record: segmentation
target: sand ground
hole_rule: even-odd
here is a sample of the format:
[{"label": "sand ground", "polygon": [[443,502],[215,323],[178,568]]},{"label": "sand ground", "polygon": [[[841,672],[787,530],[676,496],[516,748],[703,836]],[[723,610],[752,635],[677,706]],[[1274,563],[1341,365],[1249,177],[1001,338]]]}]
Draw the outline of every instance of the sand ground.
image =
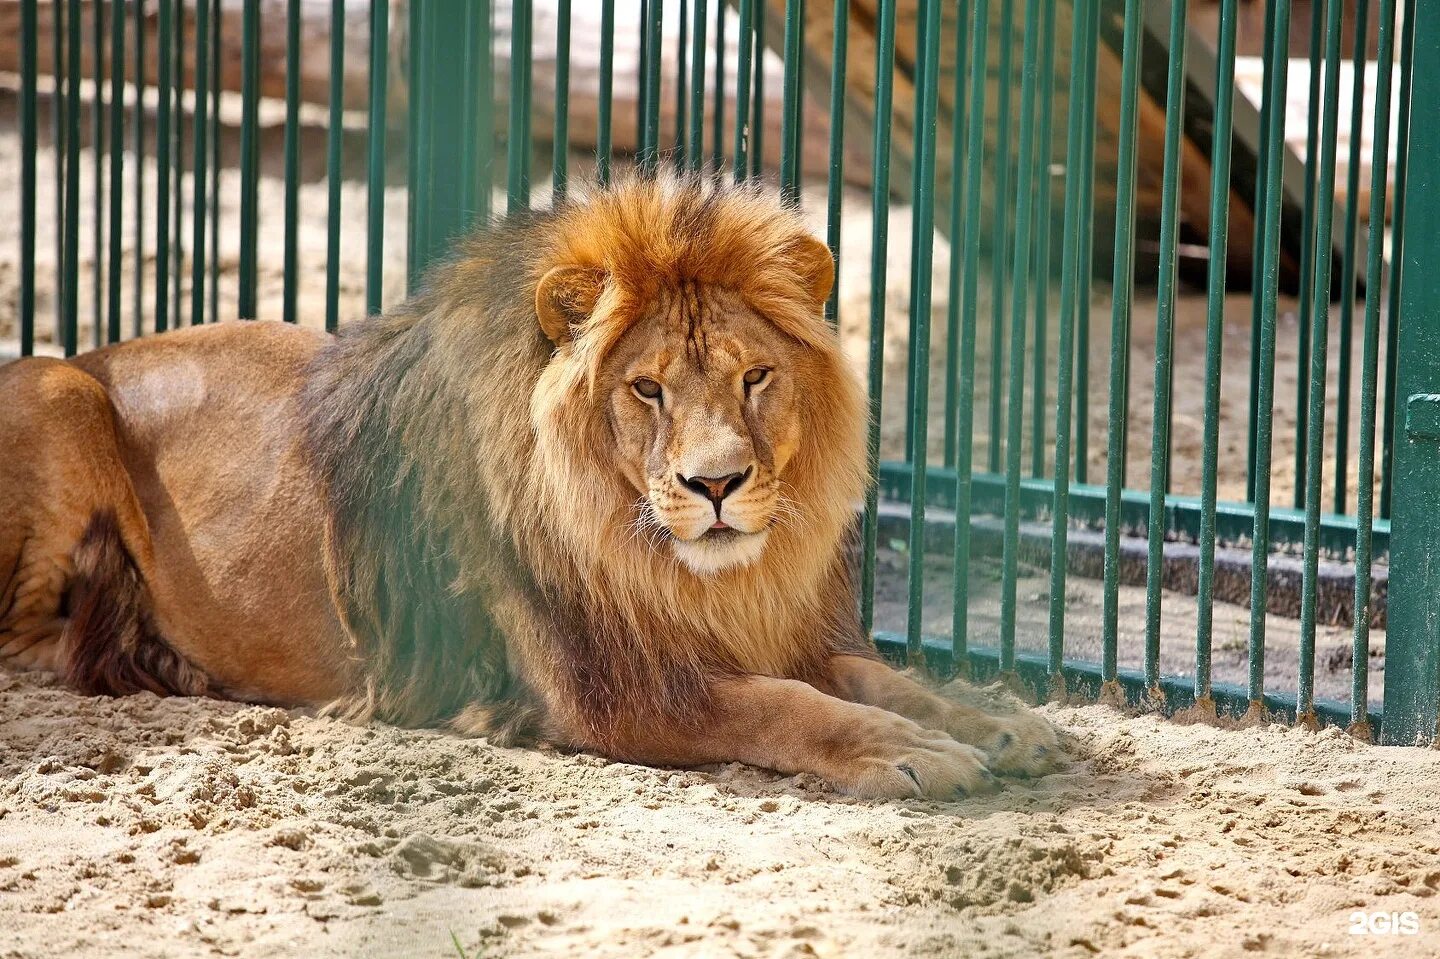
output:
[{"label": "sand ground", "polygon": [[[380,726],[358,728],[292,711],[186,699],[79,697],[37,676],[0,674],[0,955],[417,957],[468,956],[706,957],[1195,956],[1434,956],[1440,949],[1440,751],[1365,746],[1334,730],[1318,734],[1275,727],[1224,730],[1119,714],[1104,706],[1044,707],[1064,733],[1073,762],[1061,773],[1008,786],[997,796],[952,803],[857,801],[833,794],[809,776],[782,777],[740,766],[668,771]],[[1356,913],[1416,913],[1415,935],[1351,935]]]}]

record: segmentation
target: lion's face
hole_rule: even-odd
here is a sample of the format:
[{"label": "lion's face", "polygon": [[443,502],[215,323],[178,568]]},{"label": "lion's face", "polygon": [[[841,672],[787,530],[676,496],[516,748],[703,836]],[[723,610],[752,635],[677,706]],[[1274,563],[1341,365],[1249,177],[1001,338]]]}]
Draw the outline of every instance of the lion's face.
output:
[{"label": "lion's face", "polygon": [[619,468],[638,493],[636,530],[661,548],[668,548],[694,572],[705,576],[753,562],[762,554],[771,527],[787,516],[784,473],[800,441],[796,404],[803,401],[804,381],[813,374],[803,349],[725,290],[693,285],[664,297],[619,340],[603,364],[599,386],[607,392]]}]

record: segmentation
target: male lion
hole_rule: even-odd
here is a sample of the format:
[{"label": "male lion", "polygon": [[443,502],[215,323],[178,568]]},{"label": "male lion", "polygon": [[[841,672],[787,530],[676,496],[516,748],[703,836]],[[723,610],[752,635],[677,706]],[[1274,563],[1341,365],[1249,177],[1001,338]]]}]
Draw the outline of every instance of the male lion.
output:
[{"label": "male lion", "polygon": [[667,177],[633,179],[546,212],[523,213],[465,239],[410,302],[330,336],[280,324],[228,323],[137,340],[67,360],[23,359],[0,370],[0,661],[55,669],[86,693],[175,693],[332,708],[349,717],[448,727],[505,741],[534,737],[633,761],[679,765],[741,761],[790,773],[808,771],[857,796],[944,797],[987,789],[997,773],[1038,774],[1059,755],[1054,732],[1038,715],[995,716],[948,702],[883,665],[860,628],[843,543],[865,486],[865,402],[821,310],[834,278],[833,259],[791,209],[756,189]]}]

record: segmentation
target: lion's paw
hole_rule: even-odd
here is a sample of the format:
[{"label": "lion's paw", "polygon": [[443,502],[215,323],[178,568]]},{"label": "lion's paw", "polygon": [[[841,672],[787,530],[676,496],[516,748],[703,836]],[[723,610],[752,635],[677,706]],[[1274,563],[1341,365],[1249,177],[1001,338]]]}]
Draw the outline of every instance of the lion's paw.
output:
[{"label": "lion's paw", "polygon": [[987,767],[985,754],[977,748],[959,743],[943,732],[926,730],[904,719],[887,729],[874,731],[842,774],[836,777],[837,785],[851,794],[867,798],[923,798],[946,800],[993,792],[1000,784]]},{"label": "lion's paw", "polygon": [[1054,726],[1043,717],[1033,712],[1027,711],[994,718],[994,732],[976,744],[985,752],[989,768],[1000,774],[1024,776],[1038,776],[1053,771],[1063,760],[1063,752]]}]

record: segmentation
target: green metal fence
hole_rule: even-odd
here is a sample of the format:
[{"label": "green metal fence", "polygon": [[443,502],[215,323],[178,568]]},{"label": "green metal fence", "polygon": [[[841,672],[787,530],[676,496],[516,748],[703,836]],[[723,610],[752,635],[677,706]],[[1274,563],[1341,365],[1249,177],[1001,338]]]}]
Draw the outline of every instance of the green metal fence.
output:
[{"label": "green metal fence", "polygon": [[[1337,724],[1392,744],[1435,740],[1440,676],[1440,282],[1425,265],[1440,248],[1439,120],[1411,106],[1440,91],[1440,0],[1310,2],[1308,55],[1292,59],[1292,3],[1265,2],[1257,89],[1237,76],[1239,0],[1221,0],[1206,34],[1184,0],[847,0],[550,0],[422,0],[327,4],[328,74],[323,103],[302,101],[302,22],[318,5],[300,0],[21,0],[18,72],[18,351],[79,351],[85,303],[93,342],[260,312],[262,279],[278,275],[277,319],[334,327],[399,295],[390,270],[402,228],[407,284],[463,230],[540,202],[560,202],[579,176],[607,181],[624,151],[645,171],[663,164],[738,180],[760,178],[814,214],[847,277],[865,273],[869,295],[851,304],[836,290],[825,312],[853,341],[871,396],[870,462],[877,481],[865,507],[860,607],[883,652],[937,672],[1006,677],[1039,697],[1122,697],[1161,708]],[[1317,636],[1330,620],[1349,624],[1349,697],[1316,696]],[[1208,170],[1208,224],[1189,237],[1181,202],[1198,163]],[[305,250],[305,189],[323,186],[323,254]],[[1308,68],[1302,133],[1287,134],[1290,66]],[[891,270],[891,218],[910,212],[908,272]],[[869,195],[869,260],[847,248],[856,238],[850,194]],[[1385,623],[1383,698],[1370,692],[1371,625]],[[269,89],[261,58],[269,36],[284,40],[283,88]],[[1216,645],[1217,610],[1247,610],[1243,639]],[[1273,672],[1277,614],[1295,643],[1289,676]],[[1130,463],[1136,409],[1149,415],[1149,463]],[[1203,333],[1186,350],[1179,308],[1203,314]],[[1227,449],[1245,450],[1242,488],[1222,496],[1221,477],[1238,471]],[[387,184],[403,182],[404,222],[387,215]],[[1226,338],[1248,335],[1247,369],[1234,369]],[[1294,349],[1292,393],[1277,382],[1277,355]],[[1198,397],[1199,422],[1177,421],[1176,399]],[[1249,248],[1252,270],[1226,272],[1233,245]],[[1154,364],[1150,397],[1132,397],[1135,377]],[[1242,393],[1246,417],[1231,423],[1224,399]],[[1175,488],[1181,461],[1198,470],[1192,489]],[[1152,282],[1136,283],[1139,253],[1156,264]],[[901,316],[887,294],[900,284],[910,296]],[[1254,230],[1233,244],[1236,209]],[[935,594],[948,594],[948,615],[936,624]],[[39,236],[54,234],[47,276]],[[537,96],[537,63],[554,91]],[[1274,481],[1289,466],[1289,503]],[[904,426],[883,426],[898,400]],[[577,57],[599,69],[577,80]],[[1220,682],[1221,658],[1241,674]],[[1163,668],[1179,649],[1187,668]]]}]

